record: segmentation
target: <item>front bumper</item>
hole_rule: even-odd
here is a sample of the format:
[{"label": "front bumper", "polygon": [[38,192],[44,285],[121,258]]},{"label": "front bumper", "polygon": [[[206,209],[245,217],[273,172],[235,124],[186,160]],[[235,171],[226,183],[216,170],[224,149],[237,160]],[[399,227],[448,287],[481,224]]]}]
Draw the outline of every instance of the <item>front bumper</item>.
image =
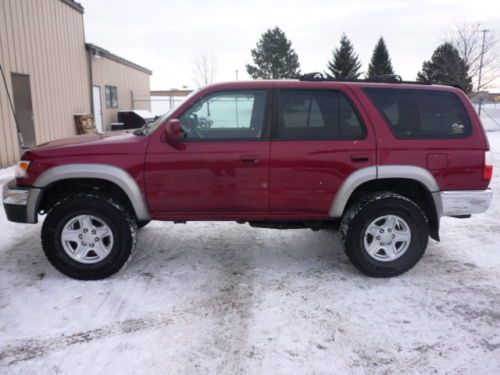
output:
[{"label": "front bumper", "polygon": [[441,216],[463,216],[486,212],[491,203],[493,194],[491,189],[487,189],[485,190],[474,190],[452,191],[442,191],[438,193],[440,197],[441,205]]},{"label": "front bumper", "polygon": [[3,203],[7,218],[9,221],[21,223],[37,223],[37,213],[38,199],[40,195],[41,189],[29,187],[21,187],[16,185],[16,180],[14,179],[4,185],[2,194],[3,198]]}]

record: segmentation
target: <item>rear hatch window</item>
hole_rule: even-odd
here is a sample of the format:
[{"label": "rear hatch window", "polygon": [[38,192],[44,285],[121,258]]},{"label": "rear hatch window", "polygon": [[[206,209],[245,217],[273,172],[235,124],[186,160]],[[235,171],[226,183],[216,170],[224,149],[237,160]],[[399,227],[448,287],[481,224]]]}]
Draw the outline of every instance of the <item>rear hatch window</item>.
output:
[{"label": "rear hatch window", "polygon": [[410,89],[365,88],[365,91],[375,104],[387,121],[396,137],[402,139],[447,139],[466,138],[471,134],[471,124],[466,111],[460,99],[453,92]]}]

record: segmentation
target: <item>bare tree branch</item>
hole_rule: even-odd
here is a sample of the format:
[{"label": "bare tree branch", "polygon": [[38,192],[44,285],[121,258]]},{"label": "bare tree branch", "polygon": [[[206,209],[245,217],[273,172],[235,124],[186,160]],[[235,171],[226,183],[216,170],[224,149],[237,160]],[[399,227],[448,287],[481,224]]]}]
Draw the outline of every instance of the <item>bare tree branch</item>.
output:
[{"label": "bare tree branch", "polygon": [[196,84],[198,88],[200,88],[213,83],[216,78],[217,70],[217,65],[216,60],[212,54],[208,55],[204,54],[198,57],[194,60],[193,71],[193,79]]},{"label": "bare tree branch", "polygon": [[478,88],[478,83],[480,64],[482,51],[483,35],[482,30],[485,28],[479,23],[464,23],[455,26],[453,33],[447,37],[458,50],[461,56],[469,67],[469,73],[473,80],[475,90],[481,91],[491,86],[494,81],[500,77],[500,45],[498,37],[493,30],[488,31],[485,36],[481,86]]}]

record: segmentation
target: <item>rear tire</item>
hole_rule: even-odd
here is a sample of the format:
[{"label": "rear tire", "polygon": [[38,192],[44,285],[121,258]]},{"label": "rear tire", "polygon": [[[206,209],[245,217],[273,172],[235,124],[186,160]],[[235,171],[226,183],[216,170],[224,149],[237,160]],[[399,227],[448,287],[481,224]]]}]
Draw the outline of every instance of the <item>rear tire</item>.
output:
[{"label": "rear tire", "polygon": [[340,233],[346,254],[356,268],[366,275],[374,277],[391,277],[399,275],[409,270],[418,262],[425,252],[428,243],[429,229],[427,219],[424,213],[418,205],[409,199],[396,193],[386,192],[379,192],[370,194],[351,206],[344,215],[340,228]]},{"label": "rear tire", "polygon": [[108,277],[119,271],[128,260],[135,245],[137,227],[134,218],[113,198],[92,193],[82,193],[64,199],[59,202],[49,211],[42,227],[42,247],[48,259],[55,268],[65,275],[75,279],[84,280],[96,280]]}]

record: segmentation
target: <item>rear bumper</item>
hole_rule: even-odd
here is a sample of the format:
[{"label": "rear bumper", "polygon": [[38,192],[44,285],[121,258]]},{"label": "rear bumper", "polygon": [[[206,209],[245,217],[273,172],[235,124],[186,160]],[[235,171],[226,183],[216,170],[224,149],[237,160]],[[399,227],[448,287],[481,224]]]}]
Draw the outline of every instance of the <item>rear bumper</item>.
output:
[{"label": "rear bumper", "polygon": [[486,212],[491,203],[493,194],[491,189],[487,189],[485,190],[442,191],[438,193],[440,197],[441,205],[440,210],[441,216],[462,216]]},{"label": "rear bumper", "polygon": [[12,180],[3,186],[2,197],[3,195],[3,203],[7,218],[10,221],[21,223],[37,223],[37,209],[38,199],[40,195],[41,189],[35,188],[17,186],[15,180]]}]

